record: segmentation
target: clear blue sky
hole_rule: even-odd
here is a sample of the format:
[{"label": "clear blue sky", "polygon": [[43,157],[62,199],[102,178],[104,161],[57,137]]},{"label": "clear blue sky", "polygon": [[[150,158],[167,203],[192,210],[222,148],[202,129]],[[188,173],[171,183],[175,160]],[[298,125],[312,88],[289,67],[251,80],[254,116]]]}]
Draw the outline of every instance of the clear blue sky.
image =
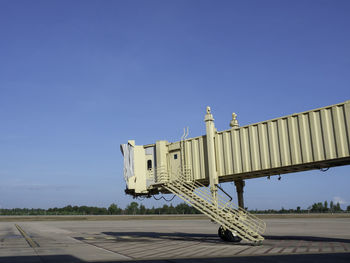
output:
[{"label": "clear blue sky", "polygon": [[[350,1],[344,1],[88,1],[17,1],[1,0],[0,5],[0,204],[1,208],[24,207],[49,207],[70,205],[88,205],[107,206],[113,202],[124,208],[133,198],[124,195],[123,160],[118,145],[134,138],[137,144],[148,144],[160,139],[175,141],[180,139],[183,127],[190,126],[190,137],[205,134],[204,118],[206,105],[211,106],[218,130],[228,129],[232,111],[237,112],[240,125],[247,124],[345,101],[350,99]],[[315,202],[327,200],[342,200],[342,208],[350,204],[350,165],[323,172],[317,171],[284,175],[281,180],[264,178],[247,181],[245,190],[246,206],[253,209],[306,207]],[[143,203],[147,206],[163,204],[152,199]],[[233,195],[234,187],[228,183],[226,187]]]}]

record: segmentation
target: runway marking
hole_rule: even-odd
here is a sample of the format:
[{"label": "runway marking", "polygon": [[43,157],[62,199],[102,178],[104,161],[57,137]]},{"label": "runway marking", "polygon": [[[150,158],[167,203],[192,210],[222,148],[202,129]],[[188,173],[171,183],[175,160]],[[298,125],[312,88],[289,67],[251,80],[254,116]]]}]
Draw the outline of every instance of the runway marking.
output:
[{"label": "runway marking", "polygon": [[95,247],[99,249],[107,251],[118,255],[124,257],[128,260],[130,259],[134,259],[134,257],[120,253],[109,248],[106,248],[102,246],[92,243],[83,241],[84,240],[80,240],[84,243]]},{"label": "runway marking", "polygon": [[270,251],[276,247],[277,246],[272,246],[266,250],[263,254],[266,254],[270,252]]},{"label": "runway marking", "polygon": [[253,247],[250,247],[243,249],[235,253],[234,255],[237,255],[242,253],[252,248]]},{"label": "runway marking", "polygon": [[299,240],[296,244],[295,242],[295,246],[293,250],[292,249],[292,253],[296,253],[297,250],[300,246],[302,242],[302,240]]},{"label": "runway marking", "polygon": [[321,241],[318,245],[318,252],[322,252],[323,243],[322,245]]},{"label": "runway marking", "polygon": [[83,239],[88,240],[94,240],[96,238],[94,237],[86,237]]},{"label": "runway marking", "polygon": [[276,253],[282,253],[286,248],[287,247],[283,247]]},{"label": "runway marking", "polygon": [[348,250],[344,243],[341,243],[345,251],[348,252]]},{"label": "runway marking", "polygon": [[278,248],[278,244],[279,245],[283,244],[284,240],[283,240],[280,242],[278,243],[280,244],[276,243],[271,247],[264,252],[263,254],[267,254],[272,250],[275,248]]},{"label": "runway marking", "polygon": [[39,247],[41,246],[30,237],[29,236],[19,225],[15,224],[15,225],[17,229],[20,233],[25,239],[30,246],[30,247],[35,248],[35,247]]},{"label": "runway marking", "polygon": [[[150,251],[158,253],[156,255],[156,256],[162,258],[160,257],[168,256],[170,251],[174,256],[178,255],[182,255],[183,257],[187,252],[188,254],[188,250],[192,250],[192,252],[198,249],[198,245],[197,243],[193,244],[184,244],[172,243],[174,244],[169,244],[166,246],[159,247],[157,246],[153,246],[156,247]],[[143,256],[148,253],[149,250],[144,250],[135,253],[139,258]],[[193,247],[193,251],[192,249]]]},{"label": "runway marking", "polygon": [[311,247],[312,249],[312,242],[309,242],[307,246],[306,252],[308,253],[310,250]]},{"label": "runway marking", "polygon": [[[138,244],[138,246],[132,245],[134,246],[128,245],[124,250],[124,252],[130,253],[146,251],[150,249],[150,245],[149,243],[145,243],[143,244]],[[156,241],[151,245],[157,248],[168,247],[172,245],[172,244],[176,245],[178,243],[176,242],[168,242],[164,241],[158,242],[160,241]],[[165,246],[163,245],[164,243],[165,245]]]}]

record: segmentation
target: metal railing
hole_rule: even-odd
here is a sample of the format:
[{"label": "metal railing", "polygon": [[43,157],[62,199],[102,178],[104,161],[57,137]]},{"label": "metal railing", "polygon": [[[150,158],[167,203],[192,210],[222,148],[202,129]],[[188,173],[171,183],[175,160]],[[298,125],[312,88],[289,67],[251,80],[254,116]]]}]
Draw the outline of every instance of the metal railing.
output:
[{"label": "metal railing", "polygon": [[229,196],[218,194],[217,200],[213,199],[210,189],[202,184],[192,180],[190,167],[187,167],[184,173],[180,171],[174,176],[172,180],[169,180],[169,175],[164,173],[160,173],[161,178],[166,178],[164,181],[164,187],[195,207],[202,212],[218,223],[231,230],[243,239],[250,241],[262,241],[264,238],[260,235],[265,232],[266,226],[265,222],[231,202],[231,198]]},{"label": "metal railing", "polygon": [[169,174],[165,166],[161,166],[155,169],[156,173],[155,172],[156,176],[156,183],[164,183],[162,184],[169,182]]}]

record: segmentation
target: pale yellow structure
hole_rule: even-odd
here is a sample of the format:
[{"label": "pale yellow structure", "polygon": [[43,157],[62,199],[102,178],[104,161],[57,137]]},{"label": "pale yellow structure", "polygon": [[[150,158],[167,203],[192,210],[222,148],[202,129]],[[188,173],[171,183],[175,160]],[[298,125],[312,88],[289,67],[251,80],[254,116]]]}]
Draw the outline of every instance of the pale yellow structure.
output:
[{"label": "pale yellow structure", "polygon": [[[243,205],[243,188],[245,179],[289,173],[313,169],[324,169],[335,166],[346,165],[350,163],[350,100],[346,102],[253,124],[241,127],[240,128],[234,112],[230,123],[231,129],[223,131],[217,131],[214,124],[214,119],[209,106],[205,115],[206,135],[170,143],[166,141],[158,141],[154,144],[139,146],[135,145],[135,140],[121,146],[124,156],[124,174],[127,184],[126,192],[135,196],[156,194],[160,192],[166,193],[173,192],[202,211],[202,204],[200,199],[195,205],[196,197],[191,194],[196,189],[210,185],[210,209],[217,211],[211,216],[207,212],[203,212],[216,221],[220,207],[220,196],[218,196],[218,183],[234,181],[236,185],[241,209]],[[238,220],[230,222],[219,222],[226,228],[235,233],[242,238],[253,241],[262,240],[259,235],[264,228],[259,221],[259,231],[253,232],[248,229],[243,234],[239,232],[244,226],[237,228]],[[229,210],[229,214],[236,213]],[[222,213],[221,218],[226,216]],[[251,235],[246,234],[249,230]],[[247,215],[246,211],[241,211]],[[183,189],[177,192],[179,188]]]},{"label": "pale yellow structure", "polygon": [[[156,188],[161,190],[160,179],[162,173],[167,172],[171,178],[183,166],[191,169],[190,180],[198,180],[203,183],[208,184],[210,180],[209,174],[213,175],[215,183],[232,181],[239,179],[246,179],[313,169],[318,169],[349,164],[350,160],[350,101],[338,104],[245,126],[217,132],[214,126],[207,128],[207,133],[214,131],[210,136],[214,142],[209,149],[206,135],[172,143],[165,141],[158,141],[154,144],[142,146],[136,146],[134,140],[128,143],[133,146],[135,153],[134,161],[136,182],[128,188],[135,189],[135,193],[145,193]],[[208,158],[208,154],[213,155],[214,150],[214,160]],[[153,183],[147,185],[146,180]],[[151,161],[151,167],[146,165]]]}]

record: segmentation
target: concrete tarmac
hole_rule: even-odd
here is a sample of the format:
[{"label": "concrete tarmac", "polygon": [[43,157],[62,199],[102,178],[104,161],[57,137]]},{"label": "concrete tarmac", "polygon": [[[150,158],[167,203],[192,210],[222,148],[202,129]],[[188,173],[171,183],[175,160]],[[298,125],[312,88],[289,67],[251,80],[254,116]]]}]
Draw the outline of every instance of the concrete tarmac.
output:
[{"label": "concrete tarmac", "polygon": [[292,219],[266,219],[267,230],[263,244],[259,246],[255,246],[248,242],[232,243],[221,241],[217,234],[218,225],[212,223],[208,220],[150,220],[86,221],[34,221],[0,222],[0,263],[29,262],[131,262],[194,262],[289,262],[350,262],[350,218],[294,218]]}]

